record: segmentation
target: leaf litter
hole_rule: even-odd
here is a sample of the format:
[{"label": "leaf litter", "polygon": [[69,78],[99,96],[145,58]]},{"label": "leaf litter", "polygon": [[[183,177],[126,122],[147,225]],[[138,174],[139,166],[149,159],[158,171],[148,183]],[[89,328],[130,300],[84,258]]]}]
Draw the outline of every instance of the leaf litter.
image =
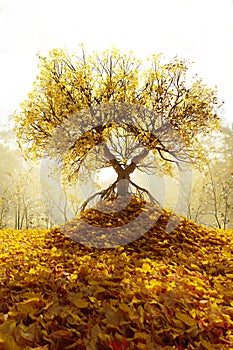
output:
[{"label": "leaf litter", "polygon": [[[166,210],[157,215],[158,209],[154,204],[144,206],[146,202],[135,199],[129,203],[128,208],[114,213],[114,203],[103,203],[96,207],[89,209],[65,225],[48,230],[0,230],[0,350],[36,349],[45,350],[59,349],[99,350],[172,349],[185,350],[198,349],[202,350],[233,349],[233,231],[208,229],[183,218],[179,218],[179,225],[171,233],[166,231],[167,224],[172,213]],[[121,245],[122,240],[116,240],[117,231],[105,231],[100,234],[90,227],[113,227],[119,229],[135,219],[143,211],[152,222],[151,228],[143,235],[125,245]],[[86,244],[77,243],[72,238],[78,232],[85,239],[86,222],[90,230],[86,232]],[[91,246],[91,239],[100,244],[107,241],[107,247],[113,241],[116,246],[99,248]]]}]

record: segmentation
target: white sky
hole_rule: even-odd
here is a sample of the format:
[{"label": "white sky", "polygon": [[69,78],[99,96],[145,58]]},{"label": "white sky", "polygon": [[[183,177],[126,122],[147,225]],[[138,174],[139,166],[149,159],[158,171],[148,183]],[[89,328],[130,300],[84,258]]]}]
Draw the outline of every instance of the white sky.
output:
[{"label": "white sky", "polygon": [[233,0],[111,0],[68,0],[64,1],[56,0],[0,0],[0,125],[15,110],[31,88],[36,72],[38,61],[36,54],[39,50],[46,52],[55,47],[65,47],[73,51],[79,51],[79,43],[84,43],[88,51],[97,50],[103,50],[113,45],[124,50],[133,50],[135,54],[142,57],[161,52],[169,58],[176,56],[188,59],[195,62],[194,69],[212,88],[217,85],[220,97],[225,100],[224,116],[229,124],[233,122]]}]

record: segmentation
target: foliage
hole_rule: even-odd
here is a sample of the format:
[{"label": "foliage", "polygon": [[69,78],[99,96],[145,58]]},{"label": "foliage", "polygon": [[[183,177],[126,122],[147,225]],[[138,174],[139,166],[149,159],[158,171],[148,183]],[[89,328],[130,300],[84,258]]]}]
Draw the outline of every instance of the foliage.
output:
[{"label": "foliage", "polygon": [[[182,161],[191,162],[196,165],[203,160],[203,150],[198,142],[199,135],[205,134],[219,126],[219,119],[217,115],[220,105],[217,96],[217,91],[207,87],[199,78],[195,77],[189,81],[186,76],[189,66],[188,62],[176,58],[167,63],[158,55],[154,55],[145,63],[140,62],[132,53],[125,54],[116,49],[108,50],[102,53],[87,54],[83,48],[82,58],[70,55],[65,50],[53,49],[46,58],[40,56],[39,73],[36,79],[32,91],[21,105],[21,109],[15,115],[17,135],[20,144],[32,158],[48,155],[57,159],[68,179],[77,180],[81,168],[112,166],[118,175],[117,186],[122,178],[127,180],[136,167],[147,167],[147,155],[154,156],[153,163],[168,173],[171,171],[171,164]],[[115,143],[125,151],[117,152]],[[92,158],[86,157],[92,152]],[[115,137],[116,132],[121,134]]]},{"label": "foliage", "polygon": [[[51,231],[35,230],[20,231],[4,230],[0,232],[1,240],[0,255],[1,269],[0,281],[1,285],[0,306],[0,349],[8,350],[17,349],[86,349],[90,350],[157,349],[202,350],[233,349],[233,296],[232,292],[233,274],[232,250],[233,246],[233,231],[207,229],[183,218],[176,229],[168,234],[165,229],[171,213],[164,210],[159,219],[147,233],[139,239],[127,245],[110,249],[98,249],[75,243],[56,228]],[[96,222],[98,213],[88,209],[86,220]],[[148,216],[153,213],[153,208],[149,207]],[[127,220],[131,215],[129,210]]]}]

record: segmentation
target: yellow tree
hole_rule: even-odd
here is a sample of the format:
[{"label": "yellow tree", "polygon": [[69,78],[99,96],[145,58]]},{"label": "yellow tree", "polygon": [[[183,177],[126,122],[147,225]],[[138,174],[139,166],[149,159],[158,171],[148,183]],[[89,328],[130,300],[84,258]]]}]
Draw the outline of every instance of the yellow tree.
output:
[{"label": "yellow tree", "polygon": [[55,157],[64,174],[69,181],[75,181],[87,171],[108,166],[115,170],[117,179],[110,187],[99,192],[100,198],[107,198],[113,195],[124,196],[132,192],[142,194],[149,193],[133,182],[130,177],[135,169],[152,173],[156,168],[165,173],[171,172],[173,167],[182,163],[200,164],[204,158],[204,150],[198,142],[199,138],[219,126],[218,110],[220,106],[215,89],[208,88],[197,76],[188,80],[187,75],[190,65],[187,61],[176,58],[166,63],[160,55],[152,55],[146,62],[141,62],[131,53],[123,53],[119,50],[113,49],[100,53],[87,54],[83,48],[80,57],[68,54],[65,50],[54,49],[45,57],[39,57],[39,73],[34,83],[33,88],[15,116],[18,140],[25,153],[32,158],[46,156]]}]

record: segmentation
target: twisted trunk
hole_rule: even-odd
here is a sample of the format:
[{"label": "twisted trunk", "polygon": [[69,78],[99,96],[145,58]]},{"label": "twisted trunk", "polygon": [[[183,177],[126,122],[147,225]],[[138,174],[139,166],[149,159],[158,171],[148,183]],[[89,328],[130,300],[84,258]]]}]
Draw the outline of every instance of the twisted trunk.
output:
[{"label": "twisted trunk", "polygon": [[120,196],[128,196],[129,192],[130,176],[133,172],[137,166],[138,163],[148,155],[149,151],[145,149],[145,150],[138,155],[133,158],[130,164],[124,168],[118,161],[110,151],[106,145],[104,147],[104,154],[105,156],[116,172],[118,176],[117,179],[117,185],[116,183],[117,191],[117,195]]},{"label": "twisted trunk", "polygon": [[116,172],[117,176],[117,180],[108,187],[108,188],[96,193],[87,199],[81,207],[81,211],[83,212],[89,203],[97,197],[99,196],[101,200],[105,200],[110,197],[115,195],[115,189],[117,192],[117,196],[128,197],[129,193],[129,187],[130,185],[136,188],[136,192],[140,194],[144,193],[148,196],[150,200],[157,202],[149,192],[149,191],[137,185],[130,180],[130,176],[136,168],[138,163],[148,155],[149,151],[145,149],[145,150],[138,155],[133,158],[129,166],[123,167],[115,157],[110,151],[106,145],[104,147],[104,155]]}]

